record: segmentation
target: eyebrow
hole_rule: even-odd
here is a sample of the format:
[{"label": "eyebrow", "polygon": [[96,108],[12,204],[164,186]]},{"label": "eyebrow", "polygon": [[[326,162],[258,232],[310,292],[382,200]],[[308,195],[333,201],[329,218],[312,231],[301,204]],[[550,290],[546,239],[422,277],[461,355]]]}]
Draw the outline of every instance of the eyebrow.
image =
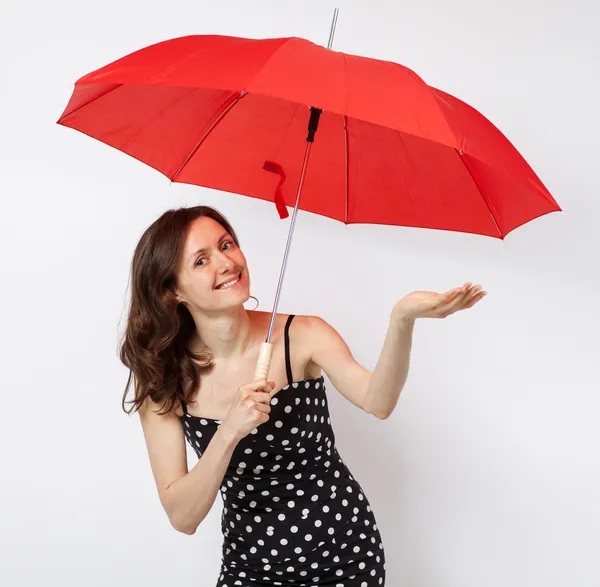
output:
[{"label": "eyebrow", "polygon": [[[194,252],[189,258],[189,260],[190,260],[200,253],[208,252],[207,251],[211,248],[209,247],[203,247]],[[224,239],[230,235],[226,232],[221,235],[217,242],[219,243]]]}]

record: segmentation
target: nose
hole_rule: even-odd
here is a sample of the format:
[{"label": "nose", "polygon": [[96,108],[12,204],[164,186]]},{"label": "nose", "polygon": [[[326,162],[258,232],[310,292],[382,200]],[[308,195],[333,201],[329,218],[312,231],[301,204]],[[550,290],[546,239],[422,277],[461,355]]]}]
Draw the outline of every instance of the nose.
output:
[{"label": "nose", "polygon": [[220,271],[221,273],[225,273],[233,271],[235,269],[236,265],[227,255],[222,254],[221,257],[220,267]]}]

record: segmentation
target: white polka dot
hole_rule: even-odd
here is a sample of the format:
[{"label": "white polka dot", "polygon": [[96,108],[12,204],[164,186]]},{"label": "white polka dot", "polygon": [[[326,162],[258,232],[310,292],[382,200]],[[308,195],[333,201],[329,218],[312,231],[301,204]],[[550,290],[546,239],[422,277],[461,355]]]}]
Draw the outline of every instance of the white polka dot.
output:
[{"label": "white polka dot", "polygon": [[[324,582],[327,576],[335,576],[332,586],[339,587],[383,585],[385,566],[382,543],[369,506],[358,483],[348,472],[336,448],[325,396],[325,386],[321,386],[323,377],[286,384],[284,399],[271,397],[270,406],[282,405],[273,421],[274,427],[257,426],[238,445],[231,463],[227,468],[220,490],[223,501],[222,515],[225,552],[228,560],[227,573],[221,573],[219,587],[230,587],[261,583],[275,585],[288,584],[280,575],[288,576],[288,582],[315,586]],[[192,446],[199,458],[216,430],[222,421],[190,418],[189,414],[181,417],[187,442]],[[369,582],[355,578],[364,576],[372,577]]]}]

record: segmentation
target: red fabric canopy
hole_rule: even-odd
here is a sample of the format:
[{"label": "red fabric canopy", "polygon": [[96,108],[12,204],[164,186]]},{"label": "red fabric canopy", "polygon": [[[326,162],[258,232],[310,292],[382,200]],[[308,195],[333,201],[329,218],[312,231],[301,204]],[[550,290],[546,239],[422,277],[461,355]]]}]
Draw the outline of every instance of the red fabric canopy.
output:
[{"label": "red fabric canopy", "polygon": [[80,131],[128,154],[163,173],[173,181],[206,186],[274,202],[279,184],[285,205],[294,207],[311,106],[323,109],[298,208],[344,222],[385,224],[451,230],[503,238],[513,229],[533,219],[561,208],[517,150],[491,122],[464,102],[423,82],[413,71],[398,64],[336,52],[299,38],[255,39],[199,35],[173,39],[141,49],[77,80],[70,100],[58,123]]}]

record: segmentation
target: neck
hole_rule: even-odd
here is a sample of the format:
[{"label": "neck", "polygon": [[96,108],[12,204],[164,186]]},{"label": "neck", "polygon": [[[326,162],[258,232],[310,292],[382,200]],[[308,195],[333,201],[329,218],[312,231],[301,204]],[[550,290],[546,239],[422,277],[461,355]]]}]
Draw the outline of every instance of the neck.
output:
[{"label": "neck", "polygon": [[193,350],[205,347],[210,348],[215,362],[227,362],[242,359],[255,344],[256,338],[256,333],[248,311],[243,306],[239,305],[217,315],[212,315],[201,312],[191,312],[196,326],[196,334],[190,346]]}]

